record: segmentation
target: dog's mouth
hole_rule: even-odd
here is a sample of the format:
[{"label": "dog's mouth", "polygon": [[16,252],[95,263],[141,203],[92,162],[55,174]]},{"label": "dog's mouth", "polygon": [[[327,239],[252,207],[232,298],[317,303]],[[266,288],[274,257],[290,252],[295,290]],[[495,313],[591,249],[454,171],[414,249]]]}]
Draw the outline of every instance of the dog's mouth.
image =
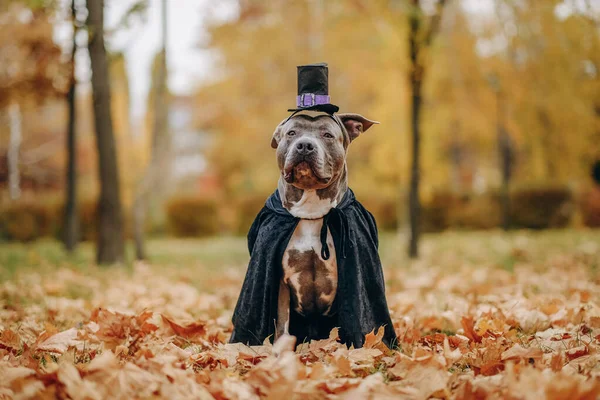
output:
[{"label": "dog's mouth", "polygon": [[315,170],[308,161],[303,160],[295,164],[292,164],[286,167],[283,172],[283,177],[286,182],[290,184],[296,183],[300,183],[304,186],[311,185],[320,185],[327,184],[331,178],[327,177],[321,177]]}]

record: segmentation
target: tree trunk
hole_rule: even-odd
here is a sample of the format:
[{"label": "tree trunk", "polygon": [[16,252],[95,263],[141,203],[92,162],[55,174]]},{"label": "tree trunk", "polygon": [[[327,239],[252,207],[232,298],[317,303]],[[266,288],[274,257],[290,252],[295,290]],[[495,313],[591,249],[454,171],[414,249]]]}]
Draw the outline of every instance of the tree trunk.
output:
[{"label": "tree trunk", "polygon": [[552,152],[552,148],[560,148],[555,141],[553,141],[552,123],[548,114],[541,106],[538,106],[537,114],[542,128],[542,132],[540,136],[541,145],[543,149],[543,155],[545,163],[545,179],[548,181],[556,181],[558,173],[555,161],[556,157]]},{"label": "tree trunk", "polygon": [[421,87],[420,82],[414,81],[412,87],[412,113],[411,117],[412,137],[412,157],[409,200],[410,220],[410,229],[409,254],[410,258],[414,258],[418,257],[418,246],[420,235],[420,224],[421,206],[419,193],[420,183],[420,133],[419,124],[421,105]]},{"label": "tree trunk", "polygon": [[503,116],[503,101],[500,89],[497,90],[497,138],[501,171],[502,175],[502,182],[500,194],[501,199],[502,219],[502,226],[505,231],[509,230],[511,225],[510,196],[510,184],[512,165],[512,149],[510,137],[504,127]]},{"label": "tree trunk", "polygon": [[64,221],[64,244],[67,251],[72,252],[75,248],[78,242],[79,226],[76,195],[76,136],[75,127],[76,111],[75,107],[76,101],[76,87],[75,64],[77,25],[76,17],[75,0],[72,0],[71,9],[72,13],[73,35],[71,59],[71,83],[67,94],[68,112],[67,141],[66,139],[67,157],[66,188],[66,193]]},{"label": "tree trunk", "polygon": [[9,108],[9,113],[10,137],[7,157],[8,169],[8,181],[9,193],[11,200],[18,200],[21,194],[20,179],[19,158],[20,148],[22,140],[22,117],[19,103],[13,102]]},{"label": "tree trunk", "polygon": [[153,110],[152,144],[150,162],[137,189],[132,211],[135,248],[135,256],[137,260],[143,260],[147,258],[144,240],[144,230],[148,204],[152,199],[152,195],[157,193],[163,187],[165,179],[162,179],[169,169],[168,166],[170,150],[170,138],[168,132],[168,101],[167,78],[167,0],[162,0],[162,46],[157,65]]},{"label": "tree trunk", "polygon": [[500,127],[500,130],[498,134],[498,138],[500,157],[502,176],[501,196],[502,216],[502,225],[504,230],[508,231],[511,226],[510,188],[510,184],[512,165],[512,148],[509,135],[504,128]]},{"label": "tree trunk", "polygon": [[146,203],[146,200],[142,194],[137,194],[133,204],[132,216],[133,220],[133,230],[135,250],[135,254],[136,260],[143,260],[147,259],[147,254],[145,248],[144,236],[145,218],[146,211],[145,207]]},{"label": "tree trunk", "polygon": [[98,206],[97,251],[97,263],[102,264],[108,264],[124,261],[123,221],[122,214],[116,147],[110,108],[111,100],[108,64],[104,41],[104,0],[87,0],[88,11],[89,41],[89,50],[91,62],[94,118],[99,167],[100,195]]},{"label": "tree trunk", "polygon": [[[418,248],[420,233],[420,219],[421,207],[419,194],[420,178],[420,129],[419,125],[421,106],[421,81],[423,73],[423,68],[420,63],[419,57],[420,45],[418,37],[420,21],[420,15],[414,9],[410,19],[410,28],[409,45],[411,65],[410,81],[411,93],[411,114],[412,158],[410,179],[409,202],[410,235],[408,253],[410,258],[414,258],[418,257]],[[414,6],[419,6],[417,1]]]},{"label": "tree trunk", "polygon": [[[409,52],[411,64],[410,76],[411,98],[412,163],[411,168],[409,201],[410,231],[410,236],[408,252],[410,258],[417,258],[420,233],[421,216],[420,189],[420,117],[422,105],[422,86],[425,74],[425,66],[421,57],[421,50],[429,48],[440,28],[443,10],[447,0],[438,0],[435,4],[436,11],[429,19],[429,24],[422,24],[425,17],[420,0],[412,0],[409,18]],[[425,31],[421,25],[428,26]]]}]

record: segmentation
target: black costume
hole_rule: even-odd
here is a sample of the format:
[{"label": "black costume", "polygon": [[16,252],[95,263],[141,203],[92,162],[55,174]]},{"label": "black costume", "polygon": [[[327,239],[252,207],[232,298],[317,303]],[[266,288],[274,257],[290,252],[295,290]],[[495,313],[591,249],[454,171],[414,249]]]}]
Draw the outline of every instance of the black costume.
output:
[{"label": "black costume", "polygon": [[[291,310],[289,332],[298,338],[299,344],[305,340],[326,338],[333,327],[339,327],[340,340],[348,345],[362,347],[366,333],[383,326],[385,330],[384,341],[388,346],[395,346],[396,337],[389,314],[385,296],[384,281],[378,250],[378,234],[374,217],[356,200],[352,191],[348,189],[341,203],[323,218],[323,227],[321,232],[322,256],[325,260],[330,256],[326,241],[328,227],[333,238],[337,257],[338,277],[337,292],[330,317],[304,317]],[[266,204],[257,216],[248,234],[248,244],[251,257],[246,275],[232,320],[234,327],[230,342],[241,342],[252,345],[261,344],[269,336],[273,339],[276,324],[279,288],[282,271],[282,259],[289,241],[300,219],[293,216],[283,207],[278,190],[268,198]]]}]

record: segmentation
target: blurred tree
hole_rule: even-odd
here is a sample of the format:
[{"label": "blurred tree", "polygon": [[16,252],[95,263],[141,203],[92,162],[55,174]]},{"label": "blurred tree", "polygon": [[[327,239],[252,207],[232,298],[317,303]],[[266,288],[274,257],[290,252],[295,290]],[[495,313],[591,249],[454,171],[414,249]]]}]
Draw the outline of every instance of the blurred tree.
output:
[{"label": "blurred tree", "polygon": [[[277,124],[288,115],[286,110],[295,103],[297,65],[320,61],[328,61],[330,92],[333,99],[344,112],[356,112],[383,122],[381,127],[371,131],[350,147],[348,158],[351,169],[351,184],[359,197],[370,195],[376,191],[388,197],[395,197],[403,173],[399,167],[404,158],[396,149],[402,147],[404,137],[397,132],[403,131],[406,120],[396,107],[406,101],[398,93],[404,93],[405,80],[397,65],[403,65],[402,56],[395,51],[405,46],[395,26],[390,30],[378,21],[382,14],[397,23],[403,14],[400,7],[388,8],[388,0],[358,1],[337,0],[317,2],[277,0],[273,2],[239,2],[240,12],[235,18],[226,21],[210,17],[210,38],[206,46],[218,53],[217,76],[198,91],[196,121],[200,130],[214,134],[214,144],[209,155],[209,173],[214,173],[222,184],[223,196],[232,200],[250,196],[266,196],[274,189],[278,175],[274,154],[268,153],[270,137]],[[297,35],[304,27],[308,19],[313,27],[310,35]]]},{"label": "blurred tree", "polygon": [[422,151],[423,155],[421,168],[424,178],[421,193],[423,199],[430,198],[433,190],[445,190],[450,189],[458,193],[474,190],[481,191],[486,189],[482,179],[487,167],[487,154],[492,150],[489,142],[494,133],[490,129],[490,115],[486,112],[493,104],[494,99],[487,87],[481,60],[476,49],[476,38],[470,30],[468,18],[461,8],[460,2],[452,1],[445,6],[442,32],[428,69],[428,77],[423,89],[424,104],[421,125],[424,134]]},{"label": "blurred tree", "polygon": [[28,7],[29,2],[15,1],[10,1],[2,6],[0,37],[0,107],[5,108],[13,101],[19,100],[19,102],[38,101],[65,93],[68,81],[68,66],[61,59],[61,49],[52,39],[52,9],[37,7]]},{"label": "blurred tree", "polygon": [[70,60],[71,65],[70,78],[70,86],[67,94],[68,112],[68,117],[66,141],[67,157],[66,180],[65,206],[64,215],[64,244],[67,251],[72,252],[75,248],[77,244],[79,232],[79,224],[77,208],[77,188],[76,167],[77,163],[76,159],[77,153],[75,124],[76,114],[76,88],[75,63],[77,47],[77,36],[80,25],[77,16],[76,0],[71,0],[72,45]]},{"label": "blurred tree", "polygon": [[125,55],[121,52],[115,52],[110,54],[109,58],[111,86],[111,112],[113,117],[115,140],[121,156],[119,156],[119,175],[122,186],[122,195],[123,203],[125,208],[131,206],[135,183],[143,166],[139,159],[140,153],[144,151],[142,140],[143,134],[135,135],[132,128],[130,114],[131,110],[130,89],[129,78],[127,70]]},{"label": "blurred tree", "polygon": [[[519,4],[507,1],[496,3],[495,23],[497,28],[490,31],[490,40],[502,40],[507,45],[488,60],[489,67],[498,77],[502,87],[504,108],[508,121],[512,121],[512,127],[507,127],[516,146],[520,144],[518,167],[524,172],[520,175],[521,180],[534,179],[550,182],[567,182],[583,175],[598,148],[592,134],[597,123],[593,101],[600,89],[598,77],[600,33],[595,26],[586,22],[589,16],[582,13],[577,4],[554,0],[546,2],[526,1]],[[557,11],[559,6],[566,6],[569,13],[563,15]]]},{"label": "blurred tree", "polygon": [[[491,189],[502,188],[504,180],[510,170],[511,187],[534,183],[574,183],[584,178],[586,167],[599,150],[597,133],[600,119],[595,116],[594,100],[599,92],[597,68],[600,38],[596,28],[586,21],[591,17],[574,7],[567,15],[557,11],[562,6],[572,3],[558,1],[538,2],[520,2],[498,1],[488,16],[463,10],[445,19],[451,25],[444,28],[444,39],[438,42],[441,47],[436,53],[426,91],[425,113],[435,108],[435,113],[424,119],[423,128],[427,133],[424,143],[423,169],[427,175],[426,187],[443,187],[447,175],[438,172],[446,167],[435,154],[449,154],[455,140],[459,141],[462,154],[460,163],[465,163],[465,153],[475,157],[471,175]],[[446,9],[455,11],[457,2],[450,2]],[[503,161],[510,160],[510,169]],[[465,190],[476,189],[466,186]]]},{"label": "blurred tree", "polygon": [[23,110],[30,104],[41,104],[45,99],[63,95],[66,84],[66,71],[68,67],[61,59],[61,50],[52,39],[52,9],[43,8],[38,2],[12,0],[2,4],[0,8],[0,110],[8,110],[10,132],[7,153],[9,189],[10,197],[14,200],[18,199],[21,193],[20,180],[22,129],[23,123],[22,118]]},{"label": "blurred tree", "polygon": [[[411,168],[414,88],[419,92],[419,130],[418,191],[413,191],[413,203],[431,200],[436,191],[497,191],[508,175],[512,186],[544,181],[577,183],[586,177],[590,157],[600,152],[599,46],[598,31],[593,20],[570,1],[495,1],[501,13],[482,9],[465,0],[446,1],[364,0],[297,1],[277,0],[270,2],[230,0],[231,8],[240,11],[229,18],[207,17],[209,32],[205,47],[216,54],[215,76],[198,90],[196,121],[201,131],[212,133],[214,140],[209,159],[209,171],[221,185],[224,197],[231,201],[250,196],[267,196],[277,179],[274,157],[266,155],[267,143],[276,124],[287,116],[285,110],[293,101],[295,90],[295,65],[324,60],[330,65],[330,94],[343,111],[358,112],[383,123],[351,146],[348,156],[351,185],[361,200],[376,196],[387,201],[399,199],[405,215],[404,194],[415,169]],[[419,52],[414,66],[410,56],[412,43]],[[441,21],[442,8],[444,24],[433,30],[427,46],[428,31]],[[299,35],[308,21],[312,21],[310,33]],[[491,76],[496,76],[500,94],[490,83]],[[558,12],[565,3],[571,13]]]},{"label": "blurred tree", "polygon": [[12,200],[18,200],[21,194],[20,179],[19,156],[22,138],[22,123],[21,108],[18,102],[14,101],[10,105],[8,113],[9,117],[10,134],[10,138],[7,156],[8,170],[8,177],[9,195]]},{"label": "blurred tree", "polygon": [[500,199],[502,211],[502,228],[506,231],[510,229],[511,223],[510,198],[510,183],[513,169],[514,155],[513,142],[505,126],[505,95],[502,90],[500,83],[497,77],[494,74],[490,79],[490,84],[496,95],[496,132],[499,163],[502,180],[500,191]]},{"label": "blurred tree", "polygon": [[432,15],[427,17],[420,0],[412,0],[412,6],[409,12],[409,54],[411,65],[409,78],[412,98],[411,107],[412,155],[411,176],[409,198],[410,234],[408,253],[411,258],[418,258],[418,248],[420,232],[420,219],[421,207],[419,191],[420,187],[420,164],[421,148],[420,143],[421,139],[420,124],[422,100],[422,88],[427,69],[425,52],[431,47],[432,42],[439,30],[446,0],[437,0]]},{"label": "blurred tree", "polygon": [[168,109],[169,101],[169,96],[167,84],[168,75],[167,66],[167,0],[162,0],[161,20],[162,24],[162,44],[161,49],[154,62],[152,70],[153,75],[151,93],[153,119],[151,128],[152,136],[151,154],[149,164],[137,188],[132,210],[136,260],[142,260],[147,258],[144,242],[144,232],[145,220],[150,200],[165,187],[165,178],[169,173],[171,139],[169,133]]},{"label": "blurred tree", "polygon": [[117,157],[111,113],[111,99],[108,62],[104,42],[104,0],[87,0],[88,14],[89,46],[92,74],[93,102],[100,185],[100,196],[98,204],[98,217],[97,260],[98,264],[109,264],[124,261],[123,219],[122,214]]}]

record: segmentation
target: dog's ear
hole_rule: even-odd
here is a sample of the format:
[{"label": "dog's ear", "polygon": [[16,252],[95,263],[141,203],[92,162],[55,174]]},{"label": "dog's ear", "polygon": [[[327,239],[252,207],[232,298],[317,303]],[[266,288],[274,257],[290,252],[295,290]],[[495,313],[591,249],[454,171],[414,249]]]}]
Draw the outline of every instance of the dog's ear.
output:
[{"label": "dog's ear", "polygon": [[283,126],[288,119],[289,118],[286,118],[277,126],[272,136],[271,145],[272,149],[277,149],[279,143],[281,139],[282,132]]},{"label": "dog's ear", "polygon": [[351,142],[355,139],[362,133],[368,130],[371,126],[375,124],[379,124],[379,122],[370,120],[366,118],[359,114],[347,113],[342,114],[337,114],[340,119],[348,132]]}]

